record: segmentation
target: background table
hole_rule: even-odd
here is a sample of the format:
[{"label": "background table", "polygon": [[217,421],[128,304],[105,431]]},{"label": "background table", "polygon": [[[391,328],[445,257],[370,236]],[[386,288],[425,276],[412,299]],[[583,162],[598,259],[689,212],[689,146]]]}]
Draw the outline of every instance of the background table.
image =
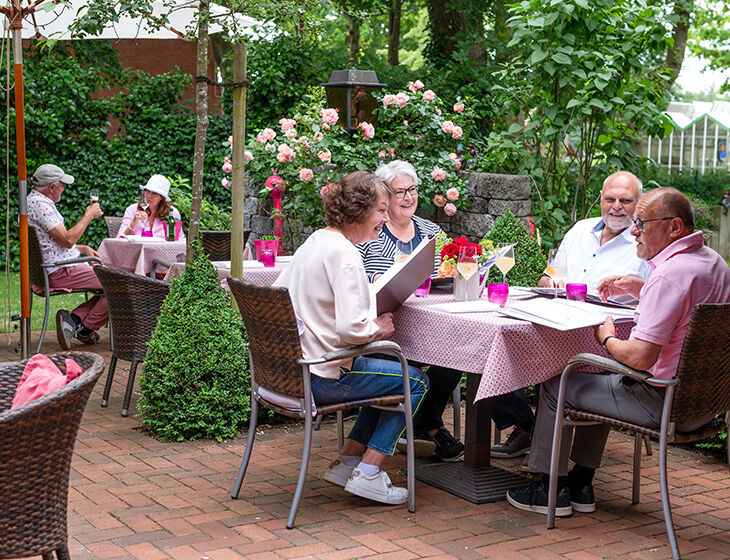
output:
[{"label": "background table", "polygon": [[[395,333],[391,340],[399,344],[408,359],[455,369],[467,372],[467,383],[464,463],[436,463],[417,467],[416,478],[477,503],[504,499],[506,489],[523,484],[526,479],[490,466],[491,426],[491,397],[541,382],[561,373],[570,358],[576,353],[591,352],[606,356],[604,349],[594,340],[592,328],[562,331],[503,316],[496,312],[451,314],[432,310],[429,305],[453,301],[453,294],[433,291],[425,298],[410,297],[394,314]],[[617,335],[621,338],[628,338],[632,323],[617,324]]]},{"label": "background table", "polygon": [[186,248],[186,241],[130,241],[125,238],[106,238],[102,242],[97,252],[105,265],[117,269],[144,275],[149,275],[153,259],[158,258],[174,263],[180,255],[184,259]]},{"label": "background table", "polygon": [[[275,267],[247,267],[244,260],[243,276],[241,280],[263,286],[270,286],[284,269],[289,266],[289,261],[283,262],[277,260]],[[167,281],[180,275],[184,271],[185,265],[184,261],[179,263],[174,263],[167,273],[164,279]],[[227,279],[231,274],[230,268],[220,267],[216,267],[218,271],[220,281],[222,286],[227,289]],[[247,261],[251,263],[257,261]]]}]

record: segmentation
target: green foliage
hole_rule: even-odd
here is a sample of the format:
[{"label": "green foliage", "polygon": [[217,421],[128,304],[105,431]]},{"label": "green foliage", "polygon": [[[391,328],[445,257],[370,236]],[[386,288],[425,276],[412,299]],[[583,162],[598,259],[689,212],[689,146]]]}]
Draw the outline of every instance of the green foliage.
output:
[{"label": "green foliage", "polygon": [[157,326],[149,342],[140,383],[141,392],[138,407],[143,416],[142,425],[162,440],[179,440],[205,438],[221,439],[235,436],[248,419],[250,386],[247,353],[247,340],[240,315],[230,307],[229,296],[221,286],[217,272],[203,252],[200,243],[196,242],[196,258],[186,266],[184,273],[172,282],[169,295],[163,305]]},{"label": "green foliage", "polygon": [[[190,213],[192,198],[190,180],[177,175],[171,179],[171,186],[169,195],[172,201],[172,204],[181,214],[185,231],[189,227]],[[200,230],[230,230],[231,224],[231,216],[230,212],[223,211],[213,203],[203,198],[202,203],[200,221]]]},{"label": "green foliage", "polygon": [[714,230],[717,225],[713,219],[713,216],[711,206],[695,196],[688,196],[689,200],[692,206],[695,220],[695,225],[696,229],[710,230]]},{"label": "green foliage", "polygon": [[719,203],[722,198],[724,190],[730,188],[730,174],[724,169],[713,170],[709,169],[703,174],[697,169],[684,168],[681,172],[674,169],[669,174],[666,168],[651,164],[638,168],[635,172],[649,188],[657,186],[676,188],[688,196],[692,195],[713,206]]},{"label": "green foliage", "polygon": [[[546,263],[546,258],[536,240],[531,238],[523,223],[508,209],[495,222],[494,227],[485,235],[484,239],[492,241],[495,245],[499,243],[516,243],[514,248],[515,266],[507,273],[507,280],[511,285],[522,286],[536,286],[545,269]],[[489,275],[489,282],[502,282],[502,275],[497,267],[493,265]]]}]

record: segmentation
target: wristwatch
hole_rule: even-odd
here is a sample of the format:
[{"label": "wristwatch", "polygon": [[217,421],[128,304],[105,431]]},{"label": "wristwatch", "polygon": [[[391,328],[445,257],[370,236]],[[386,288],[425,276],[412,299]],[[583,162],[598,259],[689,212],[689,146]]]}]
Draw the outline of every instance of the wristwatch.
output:
[{"label": "wristwatch", "polygon": [[603,339],[602,343],[601,343],[605,350],[610,353],[607,348],[606,345],[608,340],[616,337],[612,335],[608,335]]}]

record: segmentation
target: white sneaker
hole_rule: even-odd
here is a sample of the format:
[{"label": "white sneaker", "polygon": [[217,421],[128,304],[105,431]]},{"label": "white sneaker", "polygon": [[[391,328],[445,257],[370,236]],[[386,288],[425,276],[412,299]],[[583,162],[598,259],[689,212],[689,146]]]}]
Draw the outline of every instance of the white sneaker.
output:
[{"label": "white sneaker", "polygon": [[365,498],[383,503],[392,505],[405,503],[408,499],[408,490],[404,488],[392,486],[391,482],[388,475],[384,470],[380,470],[376,475],[371,478],[366,477],[359,469],[355,468],[352,473],[347,483],[344,487],[345,491]]},{"label": "white sneaker", "polygon": [[331,462],[324,475],[324,479],[329,482],[344,487],[346,485],[354,468],[343,463],[340,457],[337,457]]}]

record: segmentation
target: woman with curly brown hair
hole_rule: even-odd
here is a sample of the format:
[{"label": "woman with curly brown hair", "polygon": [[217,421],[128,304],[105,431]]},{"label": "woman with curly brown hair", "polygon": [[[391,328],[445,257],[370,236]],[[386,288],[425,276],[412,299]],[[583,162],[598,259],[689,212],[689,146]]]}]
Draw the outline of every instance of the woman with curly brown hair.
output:
[{"label": "woman with curly brown hair", "polygon": [[[391,194],[383,180],[364,170],[348,174],[338,183],[322,188],[326,227],[314,232],[295,253],[291,264],[273,285],[288,287],[297,319],[302,323],[300,337],[304,359],[318,358],[325,353],[387,338],[394,332],[392,313],[387,313],[373,319],[369,316],[370,296],[365,270],[356,244],[377,238],[380,229],[388,219],[387,209]],[[407,501],[408,493],[405,488],[392,487],[387,473],[380,469],[385,457],[393,454],[406,424],[401,413],[365,407],[361,410],[340,454],[330,465],[324,475],[325,480],[344,487],[347,492],[387,504],[400,504]],[[312,394],[316,404],[323,405],[328,403],[402,393],[403,386],[400,363],[366,356],[310,366]],[[427,390],[427,378],[419,369],[409,366],[412,410],[415,415]]]},{"label": "woman with curly brown hair", "polygon": [[169,191],[170,183],[168,179],[162,175],[157,174],[150,177],[146,185],[140,186],[141,194],[139,201],[126,208],[117,237],[132,235],[141,235],[145,228],[150,228],[153,237],[166,237],[163,222],[167,222],[168,227],[181,219],[180,213],[170,205]]}]

